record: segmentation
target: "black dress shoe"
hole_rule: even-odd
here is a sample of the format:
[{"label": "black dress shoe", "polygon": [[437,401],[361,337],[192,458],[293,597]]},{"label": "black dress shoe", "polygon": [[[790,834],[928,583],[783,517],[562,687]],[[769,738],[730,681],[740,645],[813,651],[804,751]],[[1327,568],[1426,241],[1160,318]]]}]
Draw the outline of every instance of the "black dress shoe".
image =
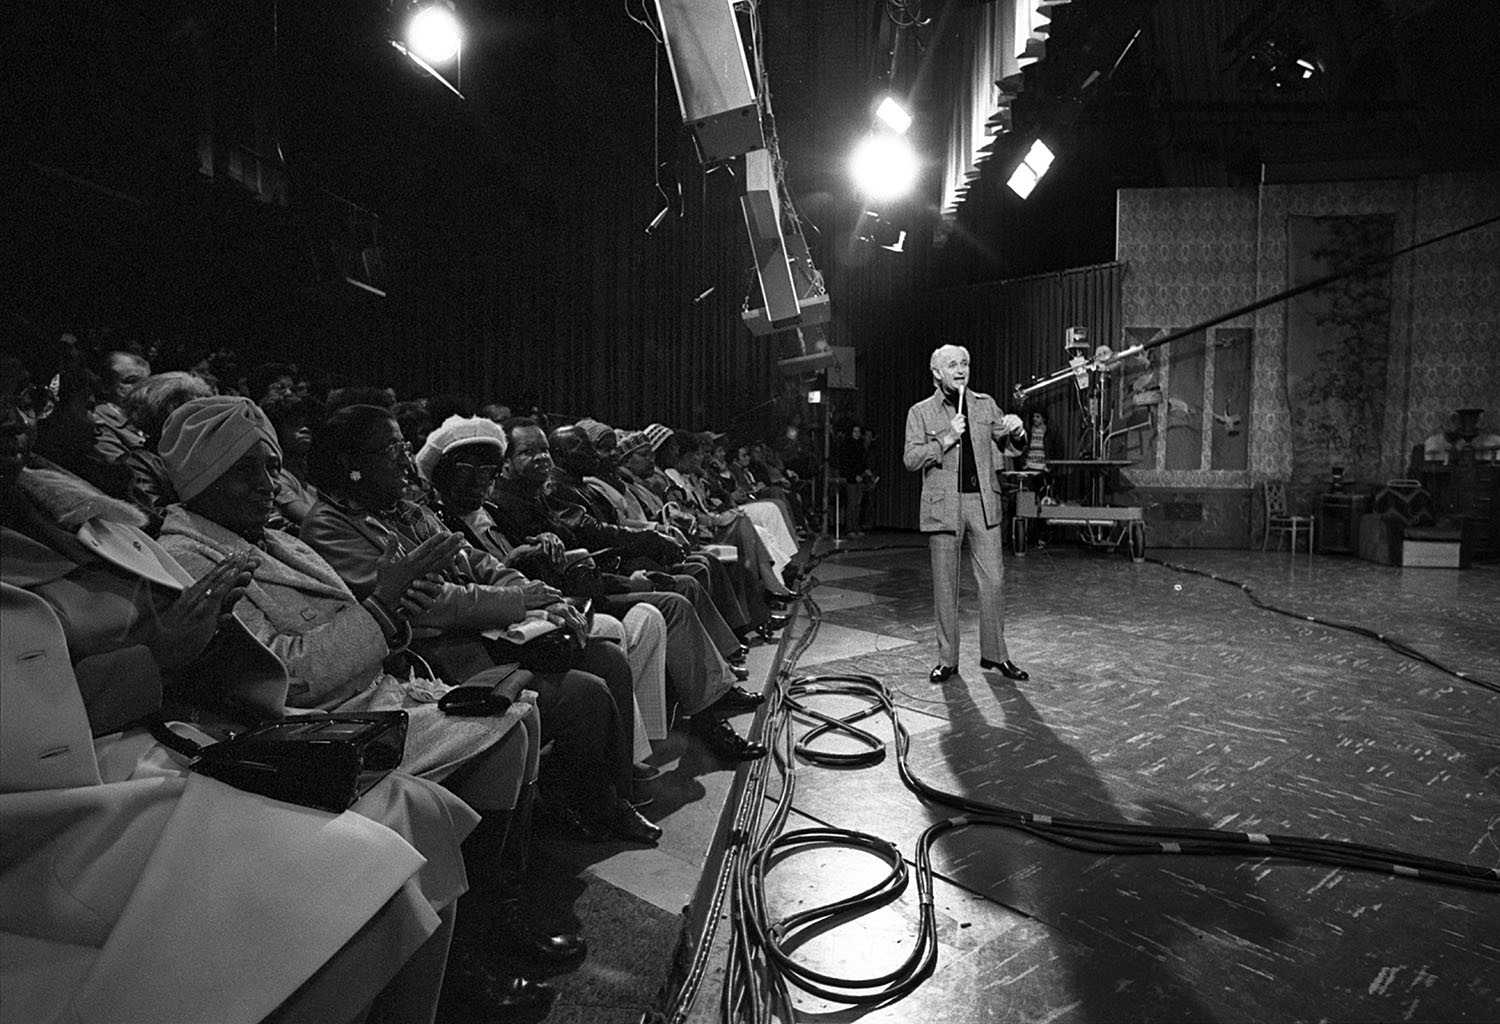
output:
[{"label": "black dress shoe", "polygon": [[715,702],[714,706],[717,710],[735,712],[752,710],[764,703],[765,698],[763,694],[755,693],[738,686],[733,686]]},{"label": "black dress shoe", "polygon": [[444,1022],[509,1020],[511,1010],[543,1008],[553,1000],[556,992],[549,985],[522,977],[500,973],[490,966],[481,952],[465,945],[454,944],[450,949],[440,997],[437,1019]]},{"label": "black dress shoe", "polygon": [[504,899],[497,905],[492,937],[501,950],[508,954],[547,964],[561,964],[581,960],[587,952],[587,943],[576,933],[541,934],[533,930],[525,919],[517,899]]},{"label": "black dress shoe", "polygon": [[773,615],[755,630],[756,634],[763,640],[771,640],[779,630],[786,626],[789,619],[786,615]]},{"label": "black dress shoe", "polygon": [[999,662],[992,661],[987,659],[980,659],[980,668],[997,670],[1006,678],[1017,681],[1024,681],[1029,679],[1029,673],[1022,669],[1009,659]]},{"label": "black dress shoe", "polygon": [[661,827],[643,816],[628,801],[620,799],[607,811],[601,824],[609,830],[615,838],[654,847],[663,834]]},{"label": "black dress shoe", "polygon": [[749,678],[749,669],[742,665],[737,665],[731,664],[730,667],[731,672],[735,679],[742,682]]},{"label": "black dress shoe", "polygon": [[957,671],[957,666],[939,663],[930,671],[929,678],[932,683],[943,683],[953,676]]},{"label": "black dress shoe", "polygon": [[716,757],[728,761],[746,761],[759,759],[767,754],[767,748],[763,745],[740,736],[728,723],[711,712],[703,710],[689,719],[689,730],[701,740]]},{"label": "black dress shoe", "polygon": [[740,644],[736,650],[725,656],[725,660],[732,665],[742,665],[746,660],[749,650],[748,645]]}]

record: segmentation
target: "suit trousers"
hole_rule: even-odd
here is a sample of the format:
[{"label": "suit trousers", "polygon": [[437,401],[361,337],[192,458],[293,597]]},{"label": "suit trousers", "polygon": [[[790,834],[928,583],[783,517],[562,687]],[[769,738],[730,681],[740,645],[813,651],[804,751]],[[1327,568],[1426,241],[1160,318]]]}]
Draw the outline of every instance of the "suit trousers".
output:
[{"label": "suit trousers", "polygon": [[961,493],[958,529],[954,531],[938,531],[928,533],[940,664],[958,666],[960,633],[959,612],[959,555],[965,536],[969,538],[970,560],[977,583],[980,601],[980,655],[985,660],[1004,661],[1009,657],[1004,635],[1002,525],[987,526],[980,496],[976,493]]}]

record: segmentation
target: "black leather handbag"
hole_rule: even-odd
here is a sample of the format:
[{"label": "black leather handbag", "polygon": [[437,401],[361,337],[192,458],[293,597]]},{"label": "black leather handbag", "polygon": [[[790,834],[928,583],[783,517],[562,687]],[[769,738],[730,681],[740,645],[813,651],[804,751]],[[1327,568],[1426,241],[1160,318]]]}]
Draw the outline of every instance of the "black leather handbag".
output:
[{"label": "black leather handbag", "polygon": [[151,732],[162,744],[191,758],[191,769],[246,791],[313,808],[340,814],[401,763],[409,718],[403,710],[297,716],[262,725],[225,741],[204,746],[174,732],[160,719],[150,723]]}]

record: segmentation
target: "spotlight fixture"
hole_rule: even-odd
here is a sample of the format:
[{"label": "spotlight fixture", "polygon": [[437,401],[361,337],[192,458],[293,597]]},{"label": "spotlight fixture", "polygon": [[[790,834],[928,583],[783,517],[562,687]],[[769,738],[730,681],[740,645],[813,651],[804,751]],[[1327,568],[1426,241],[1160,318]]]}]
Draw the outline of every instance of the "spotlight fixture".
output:
[{"label": "spotlight fixture", "polygon": [[394,0],[392,7],[393,27],[391,45],[461,98],[460,85],[450,80],[441,68],[452,64],[456,80],[461,74],[463,31],[451,0]]},{"label": "spotlight fixture", "polygon": [[1028,197],[1053,163],[1054,154],[1039,138],[1032,145],[1023,160],[1007,182],[1008,187],[1023,200]]},{"label": "spotlight fixture", "polygon": [[1324,67],[1313,46],[1295,26],[1285,21],[1270,27],[1248,48],[1241,71],[1241,83],[1251,88],[1281,92],[1293,92],[1305,88],[1315,76],[1324,72]]},{"label": "spotlight fixture", "polygon": [[405,41],[410,51],[428,63],[435,65],[445,64],[457,57],[462,41],[462,32],[452,4],[441,0],[432,0],[411,6],[405,27]]},{"label": "spotlight fixture", "polygon": [[899,135],[904,135],[908,130],[913,120],[912,116],[892,97],[886,96],[879,105],[876,111],[876,117]]},{"label": "spotlight fixture", "polygon": [[901,136],[870,134],[858,144],[850,159],[850,172],[859,191],[866,197],[877,200],[897,198],[910,191],[916,183],[920,171],[917,155],[910,142]]},{"label": "spotlight fixture", "polygon": [[855,234],[858,240],[897,253],[903,252],[907,233],[881,216],[878,212],[867,210],[861,215]]}]

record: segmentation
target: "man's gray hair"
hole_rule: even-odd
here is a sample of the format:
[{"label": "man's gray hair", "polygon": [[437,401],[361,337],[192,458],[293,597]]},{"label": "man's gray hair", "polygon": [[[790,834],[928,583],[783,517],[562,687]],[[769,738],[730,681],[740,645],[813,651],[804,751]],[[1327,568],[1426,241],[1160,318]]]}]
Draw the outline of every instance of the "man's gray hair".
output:
[{"label": "man's gray hair", "polygon": [[933,351],[930,357],[929,368],[934,371],[938,369],[938,361],[941,354],[950,349],[962,351],[965,357],[970,357],[970,353],[965,346],[948,344],[940,346]]}]

